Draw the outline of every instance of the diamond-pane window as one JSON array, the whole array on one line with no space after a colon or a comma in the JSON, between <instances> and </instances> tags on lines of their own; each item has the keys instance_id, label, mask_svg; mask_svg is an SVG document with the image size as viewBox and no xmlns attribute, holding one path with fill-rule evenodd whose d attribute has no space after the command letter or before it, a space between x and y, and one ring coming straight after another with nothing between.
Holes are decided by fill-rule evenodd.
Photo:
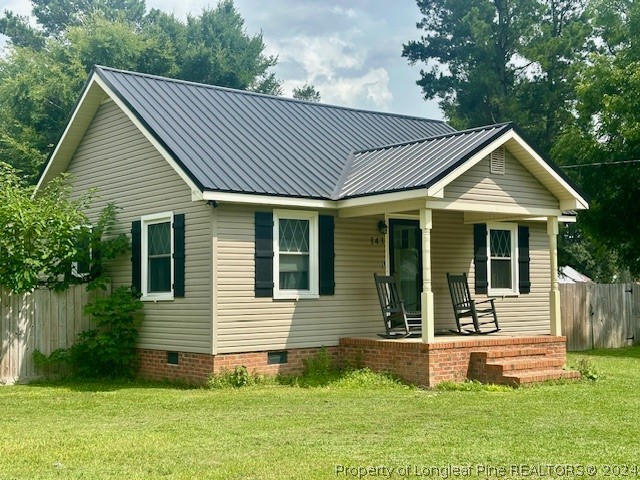
<instances>
[{"instance_id":1,"label":"diamond-pane window","mask_svg":"<svg viewBox=\"0 0 640 480\"><path fill-rule=\"evenodd\" d=\"M490 237L491 257L511 258L511 232L508 230L490 230Z\"/></svg>"},{"instance_id":2,"label":"diamond-pane window","mask_svg":"<svg viewBox=\"0 0 640 480\"><path fill-rule=\"evenodd\" d=\"M148 226L148 239L149 243L148 252L149 256L162 255L170 255L171 251L170 226L170 222L163 222L165 223L152 224Z\"/></svg>"},{"instance_id":3,"label":"diamond-pane window","mask_svg":"<svg viewBox=\"0 0 640 480\"><path fill-rule=\"evenodd\" d=\"M282 252L309 253L309 220L289 219L280 219L279 226L279 243L280 251Z\"/></svg>"},{"instance_id":4,"label":"diamond-pane window","mask_svg":"<svg viewBox=\"0 0 640 480\"><path fill-rule=\"evenodd\" d=\"M171 221L147 224L147 256L147 266L146 293L152 294L156 293L168 293L172 291L172 276L171 267L172 261L171 228Z\"/></svg>"},{"instance_id":5,"label":"diamond-pane window","mask_svg":"<svg viewBox=\"0 0 640 480\"><path fill-rule=\"evenodd\" d=\"M499 224L504 225L504 229L497 225L488 229L489 234L488 243L489 256L490 282L489 286L493 293L502 294L517 293L515 284L516 272L516 261L514 253L515 248L514 241L516 237L515 233L517 226L506 224Z\"/></svg>"},{"instance_id":6,"label":"diamond-pane window","mask_svg":"<svg viewBox=\"0 0 640 480\"><path fill-rule=\"evenodd\" d=\"M318 298L318 253L317 249L318 235L318 212L287 210L274 210L274 298Z\"/></svg>"}]
</instances>

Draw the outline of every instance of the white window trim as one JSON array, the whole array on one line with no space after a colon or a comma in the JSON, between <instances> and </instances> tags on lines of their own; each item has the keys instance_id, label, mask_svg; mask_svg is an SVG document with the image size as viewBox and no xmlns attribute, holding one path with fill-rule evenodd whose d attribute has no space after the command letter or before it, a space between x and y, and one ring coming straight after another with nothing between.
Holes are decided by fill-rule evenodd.
<instances>
[{"instance_id":1,"label":"white window trim","mask_svg":"<svg viewBox=\"0 0 640 480\"><path fill-rule=\"evenodd\" d=\"M273 269L274 288L273 299L315 299L319 298L319 261L318 238L318 212L313 211L281 210L278 209L273 211L273 218L274 222L273 233L273 250L274 254ZM279 280L279 261L280 257L279 246L279 218L288 219L309 220L309 286L309 290L280 289Z\"/></svg>"},{"instance_id":2,"label":"white window trim","mask_svg":"<svg viewBox=\"0 0 640 480\"><path fill-rule=\"evenodd\" d=\"M517 240L518 229L518 225L514 223L506 223L494 222L492 223L487 223L487 270L488 292L488 296L515 296L519 295L518 247ZM496 288L492 288L491 279L491 239L490 230L509 230L511 233L511 255L512 289Z\"/></svg>"},{"instance_id":3,"label":"white window trim","mask_svg":"<svg viewBox=\"0 0 640 480\"><path fill-rule=\"evenodd\" d=\"M175 251L173 229L173 212L165 212L161 213L141 216L141 288L142 292L141 301L165 301L174 299L174 283L175 279L174 264L174 257ZM171 258L170 264L171 274L171 292L148 293L148 225L155 224L169 222L170 226Z\"/></svg>"}]
</instances>

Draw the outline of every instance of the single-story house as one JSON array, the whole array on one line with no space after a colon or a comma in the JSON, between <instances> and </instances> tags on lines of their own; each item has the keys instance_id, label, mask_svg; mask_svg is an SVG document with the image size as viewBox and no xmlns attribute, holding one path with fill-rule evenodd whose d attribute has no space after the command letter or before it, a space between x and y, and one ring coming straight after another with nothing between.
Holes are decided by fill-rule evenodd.
<instances>
[{"instance_id":1,"label":"single-story house","mask_svg":"<svg viewBox=\"0 0 640 480\"><path fill-rule=\"evenodd\" d=\"M515 383L540 379L554 367L556 379L566 352L560 319L556 238L563 211L589 208L584 195L555 165L538 153L511 122L458 131L441 121L320 104L188 82L97 66L93 69L62 136L39 181L39 188L64 171L73 175L75 192L97 187L98 197L88 213L93 220L109 201L118 204L117 231L132 235L132 255L107 265L114 285L134 285L141 292L146 316L140 331L141 374L158 378L203 379L209 373L238 365L265 372L300 370L303 360L324 345L332 354L395 373L413 382L430 385L445 379L460 380L471 375L492 381L512 368L521 352L541 356L545 350L556 360L539 363L538 372L525 371ZM446 278L447 273L466 273L475 299L494 298L502 330L499 335L480 337L438 336L455 325ZM406 303L422 312L422 339L387 341L376 336L384 328L373 278L375 272L395 275ZM510 366L491 367L497 357L511 359Z\"/></svg>"}]
</instances>

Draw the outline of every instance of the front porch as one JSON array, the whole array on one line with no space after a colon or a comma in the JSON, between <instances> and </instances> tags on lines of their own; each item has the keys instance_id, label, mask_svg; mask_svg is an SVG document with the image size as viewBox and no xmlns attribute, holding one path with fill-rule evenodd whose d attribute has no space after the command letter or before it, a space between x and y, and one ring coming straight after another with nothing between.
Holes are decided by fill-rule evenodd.
<instances>
[{"instance_id":1,"label":"front porch","mask_svg":"<svg viewBox=\"0 0 640 480\"><path fill-rule=\"evenodd\" d=\"M485 337L473 336L437 336L430 342L414 339L391 340L371 337L341 338L339 349L342 361L360 367L367 367L374 371L396 375L405 382L427 387L432 387L444 381L460 382L469 379L483 382L516 386L549 380L579 378L579 372L563 370L566 360L566 338L562 336L545 335L531 336L494 335Z\"/></svg>"}]
</instances>

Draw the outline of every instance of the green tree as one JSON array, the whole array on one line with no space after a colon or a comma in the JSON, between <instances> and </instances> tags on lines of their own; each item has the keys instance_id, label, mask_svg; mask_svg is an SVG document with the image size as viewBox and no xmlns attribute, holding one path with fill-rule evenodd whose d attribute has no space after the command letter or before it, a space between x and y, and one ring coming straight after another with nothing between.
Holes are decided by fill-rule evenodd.
<instances>
[{"instance_id":1,"label":"green tree","mask_svg":"<svg viewBox=\"0 0 640 480\"><path fill-rule=\"evenodd\" d=\"M582 1L571 0L418 0L418 5L424 17L417 26L422 30L422 39L404 44L403 54L411 64L425 63L418 83L427 99L439 98L441 108L451 123L459 129L506 121L516 121L543 151L548 152L563 123L570 119L575 95L575 66L581 63L588 49L591 30Z\"/></svg>"},{"instance_id":2,"label":"green tree","mask_svg":"<svg viewBox=\"0 0 640 480\"><path fill-rule=\"evenodd\" d=\"M62 35L68 27L81 26L86 19L94 14L98 14L110 20L120 20L136 24L142 21L146 9L145 0L30 0L33 6L32 12L38 23L48 36L55 36Z\"/></svg>"},{"instance_id":3,"label":"green tree","mask_svg":"<svg viewBox=\"0 0 640 480\"><path fill-rule=\"evenodd\" d=\"M640 5L630 1L615 2L604 1L594 4L595 24L601 40L600 48L582 68L575 122L566 128L553 150L554 157L563 158L565 162L584 166L568 170L591 196L590 211L581 214L583 227L590 235L615 254L621 268L627 268L636 278L640 273L640 165L637 161L640 157L640 31Z\"/></svg>"},{"instance_id":4,"label":"green tree","mask_svg":"<svg viewBox=\"0 0 640 480\"><path fill-rule=\"evenodd\" d=\"M533 34L531 21L536 7L535 0L418 0L418 5L424 17L416 26L423 31L420 41L411 41L403 46L403 55L412 64L422 62L426 64L417 83L421 86L426 99L441 98L440 106L452 124L461 128L505 121L513 118L517 103L514 93L517 74L516 56L521 49L521 43Z\"/></svg>"},{"instance_id":5,"label":"green tree","mask_svg":"<svg viewBox=\"0 0 640 480\"><path fill-rule=\"evenodd\" d=\"M0 284L16 293L27 292L42 284L55 287L70 269L71 263L76 259L78 252L76 245L79 237L83 235L82 226L89 224L83 211L87 206L90 199L89 194L77 200L70 200L70 189L63 176L55 180L33 198L33 187L26 187L12 168L5 163L0 163L0 223L3 227L3 233L0 237Z\"/></svg>"},{"instance_id":6,"label":"green tree","mask_svg":"<svg viewBox=\"0 0 640 480\"><path fill-rule=\"evenodd\" d=\"M320 102L321 98L320 92L312 85L306 83L301 87L297 87L293 89L293 98L303 100L314 102Z\"/></svg>"},{"instance_id":7,"label":"green tree","mask_svg":"<svg viewBox=\"0 0 640 480\"><path fill-rule=\"evenodd\" d=\"M266 86L272 84L273 74L267 73L268 69L276 64L278 58L262 55L265 47L261 34L247 36L244 27L244 21L231 0L222 0L215 9L205 9L199 17L188 16L186 28L186 43L183 47L184 54L180 74L181 78L208 84L221 85L241 89L249 89L263 92ZM277 90L268 93L280 93L279 84Z\"/></svg>"},{"instance_id":8,"label":"green tree","mask_svg":"<svg viewBox=\"0 0 640 480\"><path fill-rule=\"evenodd\" d=\"M202 15L189 17L186 23L155 9L146 14L144 0L31 0L38 28L31 27L27 19L6 11L0 21L0 31L9 36L11 43L7 56L0 57L0 157L20 170L24 179L33 182L37 179L45 161L57 142L89 71L95 64L241 89L248 89L263 93L280 94L280 83L270 70L278 59L264 54L265 46L261 34L249 36L244 29L244 21L231 0L223 0L215 8L203 10Z\"/></svg>"}]
</instances>

